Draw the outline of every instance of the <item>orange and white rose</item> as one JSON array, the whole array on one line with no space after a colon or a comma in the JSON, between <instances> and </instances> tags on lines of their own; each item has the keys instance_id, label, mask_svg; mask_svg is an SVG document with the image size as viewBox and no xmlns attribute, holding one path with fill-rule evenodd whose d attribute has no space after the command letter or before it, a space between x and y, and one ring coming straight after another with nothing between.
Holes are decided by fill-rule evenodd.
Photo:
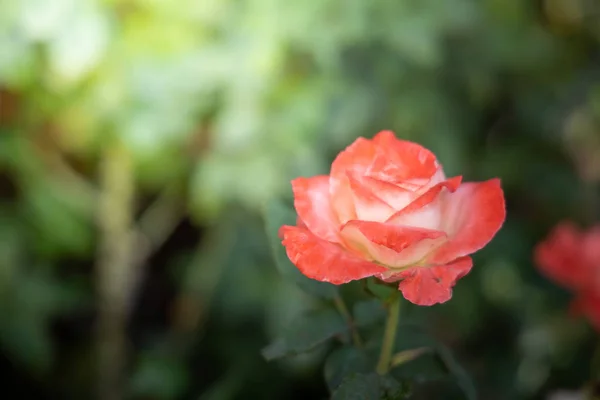
<instances>
[{"instance_id":1,"label":"orange and white rose","mask_svg":"<svg viewBox=\"0 0 600 400\"><path fill-rule=\"evenodd\" d=\"M502 226L506 215L504 197L498 178L482 182L462 183L462 176L447 178L434 154L416 143L397 139L391 131L382 131L371 140L360 138L339 154L332 164L330 174L293 180L294 203L298 216L297 226L282 226L280 233L289 258L308 278L339 284L372 276L388 282L397 282L405 298L418 305L430 305L450 300L455 282L472 269L472 259L468 256L485 246Z\"/></svg>"}]
</instances>

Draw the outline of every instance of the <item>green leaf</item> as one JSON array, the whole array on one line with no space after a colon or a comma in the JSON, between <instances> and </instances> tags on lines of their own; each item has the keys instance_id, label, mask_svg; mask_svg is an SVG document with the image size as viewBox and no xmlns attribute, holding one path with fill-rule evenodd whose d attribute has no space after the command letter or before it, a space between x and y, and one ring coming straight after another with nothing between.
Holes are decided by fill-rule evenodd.
<instances>
[{"instance_id":1,"label":"green leaf","mask_svg":"<svg viewBox=\"0 0 600 400\"><path fill-rule=\"evenodd\" d=\"M90 217L67 202L75 200L76 196L70 195L64 190L49 182L36 184L28 185L24 191L23 211L32 225L35 236L34 244L42 251L49 255L58 255L64 252L77 255L88 254L92 247L93 239Z\"/></svg>"},{"instance_id":2,"label":"green leaf","mask_svg":"<svg viewBox=\"0 0 600 400\"><path fill-rule=\"evenodd\" d=\"M476 400L477 396L475 385L466 371L458 362L450 350L445 346L441 344L438 344L437 349L437 353L443 362L444 364L466 396L468 400Z\"/></svg>"},{"instance_id":3,"label":"green leaf","mask_svg":"<svg viewBox=\"0 0 600 400\"><path fill-rule=\"evenodd\" d=\"M129 389L133 395L142 397L149 396L156 399L170 399L177 398L186 387L188 380L187 372L180 360L170 357L152 354L144 354L141 358L133 375L129 384Z\"/></svg>"},{"instance_id":4,"label":"green leaf","mask_svg":"<svg viewBox=\"0 0 600 400\"><path fill-rule=\"evenodd\" d=\"M271 200L267 205L265 211L265 221L268 238L271 246L276 265L279 271L285 278L295 282L301 289L313 295L323 298L332 299L338 293L338 289L335 285L310 279L303 275L298 269L289 259L278 235L279 228L284 225L296 225L296 215L292 209L288 207L280 200Z\"/></svg>"},{"instance_id":5,"label":"green leaf","mask_svg":"<svg viewBox=\"0 0 600 400\"><path fill-rule=\"evenodd\" d=\"M268 361L287 356L309 351L321 344L334 337L348 331L348 326L343 319L335 310L329 309L311 311L301 315L292 321L286 332L282 338L262 350L262 354Z\"/></svg>"},{"instance_id":6,"label":"green leaf","mask_svg":"<svg viewBox=\"0 0 600 400\"><path fill-rule=\"evenodd\" d=\"M4 322L0 327L0 341L10 357L36 373L44 373L49 371L54 361L55 351L48 329L43 320L36 320L26 313L15 313L9 320Z\"/></svg>"},{"instance_id":7,"label":"green leaf","mask_svg":"<svg viewBox=\"0 0 600 400\"><path fill-rule=\"evenodd\" d=\"M381 376L375 373L363 374L358 373L350 376L344 380L333 394L332 400L398 400L408 398L409 392L408 386L401 383L390 376Z\"/></svg>"},{"instance_id":8,"label":"green leaf","mask_svg":"<svg viewBox=\"0 0 600 400\"><path fill-rule=\"evenodd\" d=\"M380 300L376 299L369 300L358 302L354 305L353 310L353 314L356 325L361 327L366 326L372 325L380 321L384 320L386 316L386 312L385 308Z\"/></svg>"},{"instance_id":9,"label":"green leaf","mask_svg":"<svg viewBox=\"0 0 600 400\"><path fill-rule=\"evenodd\" d=\"M454 382L463 393L468 400L472 400L476 399L476 390L474 384L465 370L456 360L449 349L439 342L420 327L412 325L400 325L398 331L395 346L395 351L398 352L417 349L425 347L431 349L431 352L425 353L414 359L403 363L392 369L391 374L398 379L406 379L414 381L418 383L424 383L436 381L449 381Z\"/></svg>"},{"instance_id":10,"label":"green leaf","mask_svg":"<svg viewBox=\"0 0 600 400\"><path fill-rule=\"evenodd\" d=\"M261 355L268 361L284 357L290 354L290 350L287 345L285 339L279 339L265 347L261 351Z\"/></svg>"},{"instance_id":11,"label":"green leaf","mask_svg":"<svg viewBox=\"0 0 600 400\"><path fill-rule=\"evenodd\" d=\"M413 381L416 383L424 383L436 381L443 381L449 378L448 373L444 365L440 361L436 354L432 352L421 356L410 361L405 362L392 369L392 375L399 379L405 379Z\"/></svg>"},{"instance_id":12,"label":"green leaf","mask_svg":"<svg viewBox=\"0 0 600 400\"><path fill-rule=\"evenodd\" d=\"M420 347L435 347L439 342L434 338L419 325L404 323L401 322L398 327L395 344L395 350L398 351L408 350Z\"/></svg>"},{"instance_id":13,"label":"green leaf","mask_svg":"<svg viewBox=\"0 0 600 400\"><path fill-rule=\"evenodd\" d=\"M368 373L374 371L377 358L376 352L370 354L363 350L358 349L354 347L343 347L336 350L329 355L325 363L324 370L324 374L326 382L330 390L335 390L347 376L358 373Z\"/></svg>"},{"instance_id":14,"label":"green leaf","mask_svg":"<svg viewBox=\"0 0 600 400\"><path fill-rule=\"evenodd\" d=\"M247 376L247 372L238 364L230 369L225 375L225 376L215 383L209 389L204 391L198 399L199 400L219 400L236 398L236 394L240 391L242 384Z\"/></svg>"},{"instance_id":15,"label":"green leaf","mask_svg":"<svg viewBox=\"0 0 600 400\"><path fill-rule=\"evenodd\" d=\"M372 374L354 374L353 376L346 378L335 392L333 393L332 400L380 400L380 395L379 378L376 374L370 373Z\"/></svg>"},{"instance_id":16,"label":"green leaf","mask_svg":"<svg viewBox=\"0 0 600 400\"><path fill-rule=\"evenodd\" d=\"M285 341L291 350L299 352L310 350L327 340L348 330L348 326L343 319L335 310L329 309L323 309L306 313L296 318L288 328L285 337Z\"/></svg>"}]
</instances>

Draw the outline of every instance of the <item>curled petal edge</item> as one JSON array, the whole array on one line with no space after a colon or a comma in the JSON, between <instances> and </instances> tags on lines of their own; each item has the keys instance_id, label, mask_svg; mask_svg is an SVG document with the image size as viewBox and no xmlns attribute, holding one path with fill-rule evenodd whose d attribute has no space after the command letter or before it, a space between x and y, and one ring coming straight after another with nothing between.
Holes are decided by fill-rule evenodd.
<instances>
[{"instance_id":1,"label":"curled petal edge","mask_svg":"<svg viewBox=\"0 0 600 400\"><path fill-rule=\"evenodd\" d=\"M458 280L468 274L472 268L473 263L471 257L466 256L458 259L448 264L429 267L415 267L399 273L396 278L401 279L399 285L399 289L407 300L415 304L423 306L430 306L439 303L444 303L452 298L452 289Z\"/></svg>"},{"instance_id":2,"label":"curled petal edge","mask_svg":"<svg viewBox=\"0 0 600 400\"><path fill-rule=\"evenodd\" d=\"M385 272L387 268L359 258L348 252L339 245L319 238L303 227L284 226L279 231L280 237L283 237L282 243L285 247L289 259L303 274L309 278L338 285L368 277Z\"/></svg>"}]
</instances>

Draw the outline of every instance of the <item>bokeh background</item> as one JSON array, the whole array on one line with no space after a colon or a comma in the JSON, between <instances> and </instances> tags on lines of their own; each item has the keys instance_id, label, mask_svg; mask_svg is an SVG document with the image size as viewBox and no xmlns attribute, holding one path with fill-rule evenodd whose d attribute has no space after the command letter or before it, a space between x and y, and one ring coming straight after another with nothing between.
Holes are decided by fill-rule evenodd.
<instances>
[{"instance_id":1,"label":"bokeh background","mask_svg":"<svg viewBox=\"0 0 600 400\"><path fill-rule=\"evenodd\" d=\"M590 355L597 337L585 321L567 317L569 294L550 283L533 268L532 247L560 220L568 217L586 226L598 220L600 167L600 3L594 0L321 0L317 1L247 0L0 0L0 365L3 397L49 399L264 399L320 399L328 397L322 374L323 351L267 364L259 353L295 315L319 302L283 280L273 264L261 214L264 203L272 197L290 197L290 178L326 173L334 155L359 136L369 137L387 128L436 152L448 175L462 174L467 181L501 177L507 198L508 220L493 242L475 256L475 269L457 285L452 302L425 309L406 304L403 315L420 320L435 337L449 345L475 381L482 399L544 399L556 390L577 390L587 381Z\"/></svg>"}]
</instances>

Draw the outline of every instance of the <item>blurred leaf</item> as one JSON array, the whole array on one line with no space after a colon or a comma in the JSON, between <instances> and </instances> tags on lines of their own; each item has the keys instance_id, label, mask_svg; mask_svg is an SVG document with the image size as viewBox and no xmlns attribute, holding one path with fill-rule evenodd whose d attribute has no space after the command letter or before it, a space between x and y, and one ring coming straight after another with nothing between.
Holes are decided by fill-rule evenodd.
<instances>
[{"instance_id":1,"label":"blurred leaf","mask_svg":"<svg viewBox=\"0 0 600 400\"><path fill-rule=\"evenodd\" d=\"M284 225L296 226L296 214L280 200L271 200L267 205L265 212L265 220L267 233L271 246L277 267L284 278L294 281L301 288L307 292L320 297L331 299L338 293L338 288L334 285L309 279L300 272L297 267L293 265L289 259L278 235L279 229Z\"/></svg>"},{"instance_id":2,"label":"blurred leaf","mask_svg":"<svg viewBox=\"0 0 600 400\"><path fill-rule=\"evenodd\" d=\"M436 349L437 353L464 393L468 400L476 400L477 398L476 389L472 380L468 373L465 370L458 362L450 350L442 344L438 344Z\"/></svg>"},{"instance_id":3,"label":"blurred leaf","mask_svg":"<svg viewBox=\"0 0 600 400\"><path fill-rule=\"evenodd\" d=\"M225 377L220 380L198 398L198 400L225 400L234 399L240 388L241 382L243 381L243 377L248 374L240 366L234 366L231 371L228 372Z\"/></svg>"},{"instance_id":4,"label":"blurred leaf","mask_svg":"<svg viewBox=\"0 0 600 400\"><path fill-rule=\"evenodd\" d=\"M375 373L368 374L355 374L345 379L333 394L332 400L399 400L408 398L409 393L406 385L402 384L389 376L381 376Z\"/></svg>"},{"instance_id":5,"label":"blurred leaf","mask_svg":"<svg viewBox=\"0 0 600 400\"><path fill-rule=\"evenodd\" d=\"M379 400L381 397L381 393L379 385L379 377L375 374L355 374L352 376L345 379L334 393L333 392L332 400Z\"/></svg>"},{"instance_id":6,"label":"blurred leaf","mask_svg":"<svg viewBox=\"0 0 600 400\"><path fill-rule=\"evenodd\" d=\"M374 371L377 357L376 353L372 354L368 354L365 350L358 349L354 347L343 347L336 350L329 355L325 363L324 370L325 379L328 386L331 391L335 390L348 375L359 373L366 373Z\"/></svg>"},{"instance_id":7,"label":"blurred leaf","mask_svg":"<svg viewBox=\"0 0 600 400\"><path fill-rule=\"evenodd\" d=\"M386 315L386 310L381 301L377 299L372 299L370 300L362 301L355 304L353 308L353 312L354 320L357 326L367 326L372 325L376 323L385 319Z\"/></svg>"},{"instance_id":8,"label":"blurred leaf","mask_svg":"<svg viewBox=\"0 0 600 400\"><path fill-rule=\"evenodd\" d=\"M44 372L48 372L53 363L54 351L53 344L44 321L31 318L30 315L24 314L17 308L12 317L6 319L0 322L0 340L4 349L11 358L31 369L36 373Z\"/></svg>"},{"instance_id":9,"label":"blurred leaf","mask_svg":"<svg viewBox=\"0 0 600 400\"><path fill-rule=\"evenodd\" d=\"M290 353L290 351L285 340L279 339L269 345L263 348L261 351L262 356L268 361L284 357Z\"/></svg>"},{"instance_id":10,"label":"blurred leaf","mask_svg":"<svg viewBox=\"0 0 600 400\"><path fill-rule=\"evenodd\" d=\"M42 251L53 255L67 253L82 255L88 253L92 247L93 235L89 218L68 205L64 200L66 193L60 191L49 183L40 183L36 185L28 185L22 205L25 217L34 228L35 235L35 245Z\"/></svg>"},{"instance_id":11,"label":"blurred leaf","mask_svg":"<svg viewBox=\"0 0 600 400\"><path fill-rule=\"evenodd\" d=\"M165 400L178 398L186 387L188 381L187 370L181 361L169 356L144 355L141 359L136 370L134 372L130 382L130 391L136 396L149 396L155 399Z\"/></svg>"},{"instance_id":12,"label":"blurred leaf","mask_svg":"<svg viewBox=\"0 0 600 400\"><path fill-rule=\"evenodd\" d=\"M85 303L85 298L77 287L68 282L59 281L45 269L37 268L30 271L19 270L15 273L12 285L4 290L0 299L0 341L3 347L7 349L12 358L32 369L37 373L49 371L54 360L54 346L50 332L50 323L52 318L76 309Z\"/></svg>"},{"instance_id":13,"label":"blurred leaf","mask_svg":"<svg viewBox=\"0 0 600 400\"><path fill-rule=\"evenodd\" d=\"M401 379L407 379L415 382L416 383L425 383L435 381L440 381L447 380L449 377L447 370L435 353L430 354L426 354L407 362L401 364L392 369L391 374L395 377Z\"/></svg>"},{"instance_id":14,"label":"blurred leaf","mask_svg":"<svg viewBox=\"0 0 600 400\"><path fill-rule=\"evenodd\" d=\"M309 350L321 343L348 330L348 326L336 310L329 309L311 311L300 316L293 321L289 327L285 336L286 342L290 349L297 352Z\"/></svg>"},{"instance_id":15,"label":"blurred leaf","mask_svg":"<svg viewBox=\"0 0 600 400\"><path fill-rule=\"evenodd\" d=\"M269 360L312 350L319 345L332 338L348 331L348 326L343 319L335 310L329 309L310 311L301 315L294 319L281 339L273 344L263 349L262 353L265 358Z\"/></svg>"},{"instance_id":16,"label":"blurred leaf","mask_svg":"<svg viewBox=\"0 0 600 400\"><path fill-rule=\"evenodd\" d=\"M477 399L475 387L469 375L456 360L451 352L442 344L419 327L413 326L400 325L398 331L395 347L396 351L413 351L417 349L425 347L433 351L421 355L397 366L392 369L392 375L400 379L408 379L413 380L418 383L423 383L435 381L452 381L459 387L468 400L473 400Z\"/></svg>"}]
</instances>

